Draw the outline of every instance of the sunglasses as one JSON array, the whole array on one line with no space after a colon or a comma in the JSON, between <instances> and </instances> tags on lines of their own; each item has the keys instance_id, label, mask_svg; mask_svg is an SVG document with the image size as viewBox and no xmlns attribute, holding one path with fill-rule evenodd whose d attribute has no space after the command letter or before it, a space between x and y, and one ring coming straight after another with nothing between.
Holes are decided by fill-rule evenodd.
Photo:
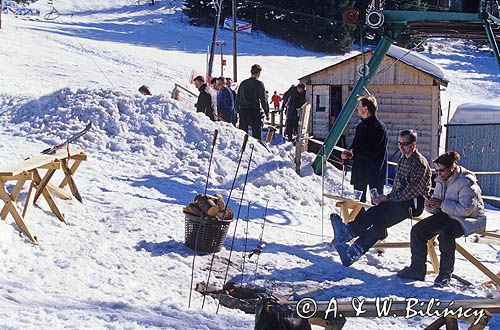
<instances>
[{"instance_id":1,"label":"sunglasses","mask_svg":"<svg viewBox=\"0 0 500 330\"><path fill-rule=\"evenodd\" d=\"M441 173L445 172L447 169L448 168L443 168L441 169L436 169L436 172Z\"/></svg>"},{"instance_id":2,"label":"sunglasses","mask_svg":"<svg viewBox=\"0 0 500 330\"><path fill-rule=\"evenodd\" d=\"M413 143L414 142L408 142L410 141L404 142L402 142L398 141L397 144L399 146L407 146Z\"/></svg>"}]
</instances>

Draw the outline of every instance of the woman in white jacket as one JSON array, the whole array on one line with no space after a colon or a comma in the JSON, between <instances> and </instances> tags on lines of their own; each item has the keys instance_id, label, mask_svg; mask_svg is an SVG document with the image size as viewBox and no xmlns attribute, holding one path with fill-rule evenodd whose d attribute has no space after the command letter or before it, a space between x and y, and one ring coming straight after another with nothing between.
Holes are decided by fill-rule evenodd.
<instances>
[{"instance_id":1,"label":"woman in white jacket","mask_svg":"<svg viewBox=\"0 0 500 330\"><path fill-rule=\"evenodd\" d=\"M436 185L431 199L425 202L426 210L433 215L417 223L411 230L411 265L398 272L398 277L424 281L426 271L427 243L433 236L438 235L439 247L441 254L439 274L433 284L438 287L443 287L449 284L454 269L455 255L455 239L462 236L484 230L486 225L486 218L484 214L484 206L481 195L481 190L473 173L457 164L461 156L456 152L447 152L434 160L437 172Z\"/></svg>"}]
</instances>

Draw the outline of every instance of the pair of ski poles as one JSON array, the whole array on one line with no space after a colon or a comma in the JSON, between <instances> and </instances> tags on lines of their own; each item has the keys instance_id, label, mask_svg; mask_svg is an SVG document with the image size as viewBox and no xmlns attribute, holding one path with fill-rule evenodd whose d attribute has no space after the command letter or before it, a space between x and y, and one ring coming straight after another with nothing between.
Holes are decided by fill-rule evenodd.
<instances>
[{"instance_id":1,"label":"pair of ski poles","mask_svg":"<svg viewBox=\"0 0 500 330\"><path fill-rule=\"evenodd\" d=\"M224 283L226 282L231 257L234 246L234 241L244 195L254 148L252 144L250 156L244 183L239 207L232 240L228 262L224 279ZM239 159L231 187L224 210L222 214L222 219L224 219L236 181L248 140L248 133L244 137ZM203 310L209 284L216 252L214 250L211 260L205 290L203 297L202 308ZM205 195L207 190L210 174L211 165L218 132L215 129L212 145L212 149L209 164L209 168L205 188ZM197 246L198 236L195 245L195 253L193 257L190 290L188 308L191 304L192 291L194 275L194 270L195 260L197 253ZM216 309L219 310L219 304Z\"/></svg>"}]
</instances>

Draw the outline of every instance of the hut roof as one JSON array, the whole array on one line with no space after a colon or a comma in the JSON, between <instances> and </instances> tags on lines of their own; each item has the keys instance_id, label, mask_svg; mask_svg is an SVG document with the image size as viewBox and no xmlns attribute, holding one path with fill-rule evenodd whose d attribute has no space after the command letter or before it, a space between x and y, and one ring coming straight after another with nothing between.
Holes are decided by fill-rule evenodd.
<instances>
[{"instance_id":1,"label":"hut roof","mask_svg":"<svg viewBox=\"0 0 500 330\"><path fill-rule=\"evenodd\" d=\"M447 126L481 125L488 124L500 124L500 105L493 105L470 103L466 103L457 107L457 108L452 118Z\"/></svg>"},{"instance_id":2,"label":"hut roof","mask_svg":"<svg viewBox=\"0 0 500 330\"><path fill-rule=\"evenodd\" d=\"M430 59L427 57L414 51L411 51L407 49L393 45L391 45L386 55L396 60L398 60L427 74L428 74L441 83L443 85L447 87L448 81L442 68ZM332 65L312 73L298 79L301 80L307 78L315 74L331 68L363 54L358 54ZM373 52L373 50L369 50L364 54Z\"/></svg>"}]
</instances>

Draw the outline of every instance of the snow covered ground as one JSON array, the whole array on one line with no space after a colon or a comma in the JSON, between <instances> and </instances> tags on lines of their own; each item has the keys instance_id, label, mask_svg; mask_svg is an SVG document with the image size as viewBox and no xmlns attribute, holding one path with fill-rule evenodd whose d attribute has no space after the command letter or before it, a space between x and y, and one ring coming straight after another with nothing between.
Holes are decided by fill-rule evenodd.
<instances>
[{"instance_id":1,"label":"snow covered ground","mask_svg":"<svg viewBox=\"0 0 500 330\"><path fill-rule=\"evenodd\" d=\"M158 1L155 7L130 1L82 1L57 0L55 5L64 14L55 21L27 20L4 16L0 50L0 166L24 159L55 143L92 121L95 129L78 142L89 153L89 160L82 165L75 178L85 201L56 201L71 225L66 226L53 217L44 201L31 211L26 223L41 243L35 247L21 234L10 217L0 225L0 326L7 328L91 328L136 329L148 327L183 329L253 329L253 316L223 308L215 315L216 302L209 298L204 310L200 310L202 296L194 292L192 309L187 308L193 252L184 246L184 219L182 208L204 189L213 131L220 130L208 192L220 192L226 197L231 186L240 153L243 133L226 124L208 122L205 117L194 113L190 100L172 101L169 96L175 82L187 86L191 72L202 74L212 30L188 26L179 9L180 1ZM318 299L361 297L472 299L498 296L497 292L480 285L488 279L457 254L456 273L472 282L474 287L466 287L454 281L454 286L444 289L432 288L433 275L419 283L403 283L394 274L409 261L409 250L389 250L382 256L370 253L350 268L343 267L336 252L324 244L332 234L327 215L336 209L332 203L326 204L322 238L321 209L321 179L313 174L309 165L315 155L304 155L303 177L295 175L291 143L272 147L272 155L250 138L250 145L255 148L245 192L242 215L246 215L246 202L251 200L247 251L258 245L265 203L270 200L263 240L266 244L256 275L254 260L245 268L243 283L252 282L296 299L299 291ZM261 34L240 37L239 77L247 77L250 64L259 63L264 67L262 78L269 90L283 91L300 76L331 64L345 57L311 53ZM442 65L450 80L448 95L457 101L500 104L500 79L494 57L484 51L476 53L464 48L461 43L434 42L432 58ZM432 319L360 319L348 319L348 329L425 327ZM460 238L463 245L496 273L499 269L500 251L491 241ZM245 246L244 222L239 221L229 278L241 280L240 266ZM229 238L215 260L213 280L221 287L230 244ZM237 211L250 154L249 146L244 154L231 205ZM342 174L329 166L326 175L326 190L337 194L341 188ZM195 268L195 283L205 281L211 256L197 256ZM405 222L389 230L391 241L407 241L411 223ZM488 229L499 230L500 211L490 208ZM142 83L150 86L155 96L143 97L135 92ZM500 328L499 316L494 316L489 329ZM45 13L49 7L41 3L35 5ZM224 31L221 38L230 40L230 32ZM233 72L228 59L227 73Z\"/></svg>"}]
</instances>

